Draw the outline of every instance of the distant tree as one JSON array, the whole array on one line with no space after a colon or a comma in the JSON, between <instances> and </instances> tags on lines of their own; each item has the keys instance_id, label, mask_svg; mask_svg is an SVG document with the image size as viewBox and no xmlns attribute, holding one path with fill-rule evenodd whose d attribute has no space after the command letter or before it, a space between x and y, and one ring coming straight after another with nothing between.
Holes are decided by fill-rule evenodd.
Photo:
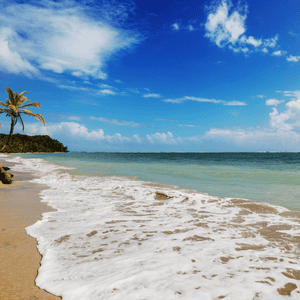
<instances>
[{"instance_id":1,"label":"distant tree","mask_svg":"<svg viewBox=\"0 0 300 300\"><path fill-rule=\"evenodd\" d=\"M19 94L18 95L18 90L16 94L9 88L7 87L3 88L7 91L9 98L6 98L6 104L0 101L0 105L1 105L7 108L0 108L0 114L3 113L7 113L6 116L11 117L11 127L8 139L6 145L0 150L2 150L7 146L9 145L14 129L14 128L19 118L23 126L22 127L24 133L24 124L22 118L20 114L23 113L34 117L41 121L43 125L45 125L45 121L43 117L39 114L35 113L28 109L23 109L26 107L36 107L41 108L40 104L37 102L33 102L29 104L23 105L22 104L26 101L30 101L27 97L23 96L28 91L25 91Z\"/></svg>"}]
</instances>

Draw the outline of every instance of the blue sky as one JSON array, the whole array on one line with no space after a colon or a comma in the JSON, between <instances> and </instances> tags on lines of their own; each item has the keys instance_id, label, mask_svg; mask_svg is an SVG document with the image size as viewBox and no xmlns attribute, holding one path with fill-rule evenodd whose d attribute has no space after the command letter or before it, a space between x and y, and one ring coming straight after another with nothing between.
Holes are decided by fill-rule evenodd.
<instances>
[{"instance_id":1,"label":"blue sky","mask_svg":"<svg viewBox=\"0 0 300 300\"><path fill-rule=\"evenodd\" d=\"M74 1L31 0L25 1L0 1L0 87L10 87L14 91L28 91L27 97L32 101L38 101L42 108L32 108L32 112L43 114L46 125L31 117L24 116L25 134L33 135L46 134L64 143L72 151L270 151L300 151L300 25L299 20L300 2L295 0L247 1L176 0L152 1L137 0L133 1ZM0 114L1 133L9 133L10 121L4 114ZM4 103L8 93L1 88L0 97ZM22 133L21 125L17 123L14 133Z\"/></svg>"}]
</instances>

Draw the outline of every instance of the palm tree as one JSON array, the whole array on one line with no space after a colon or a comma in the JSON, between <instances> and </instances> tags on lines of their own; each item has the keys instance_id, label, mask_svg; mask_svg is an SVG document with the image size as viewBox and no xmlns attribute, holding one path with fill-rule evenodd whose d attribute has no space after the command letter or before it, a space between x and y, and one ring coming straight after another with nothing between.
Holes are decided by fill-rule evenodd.
<instances>
[{"instance_id":1,"label":"palm tree","mask_svg":"<svg viewBox=\"0 0 300 300\"><path fill-rule=\"evenodd\" d=\"M11 127L7 143L4 146L1 150L2 150L7 146L8 146L13 133L14 127L19 119L21 120L23 132L24 132L24 124L20 114L23 113L27 115L30 115L36 118L41 121L43 125L45 125L45 121L41 115L36 113L34 113L30 110L28 109L24 109L25 107L29 107L31 106L41 108L40 104L37 102L33 102L29 104L23 105L22 104L26 101L30 101L27 97L23 96L28 91L25 91L19 94L18 95L18 90L16 94L9 88L7 87L3 88L7 91L9 98L6 99L6 104L0 101L0 105L1 105L7 108L0 108L0 114L3 113L8 113L5 115L11 117Z\"/></svg>"}]
</instances>

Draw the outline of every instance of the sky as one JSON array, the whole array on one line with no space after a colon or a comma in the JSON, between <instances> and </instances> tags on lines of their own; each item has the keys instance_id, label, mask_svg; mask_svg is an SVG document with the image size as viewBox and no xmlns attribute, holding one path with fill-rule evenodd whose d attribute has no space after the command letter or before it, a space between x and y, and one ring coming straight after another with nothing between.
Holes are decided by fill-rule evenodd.
<instances>
[{"instance_id":1,"label":"sky","mask_svg":"<svg viewBox=\"0 0 300 300\"><path fill-rule=\"evenodd\" d=\"M47 135L62 142L71 151L166 152L211 152L300 151L300 24L299 20L300 4L298 0L249 1L223 0L165 0L161 1L129 0L122 1L26 0L26 1L0 1L0 101L6 102L7 94L3 87L8 87L17 92L28 91L27 97L31 102L38 101L41 105L41 109L33 107L32 112L41 114L45 120L45 127L38 119L22 114L25 127L24 135ZM0 133L9 134L11 120L4 114L0 114ZM23 133L21 124L17 123L14 133Z\"/></svg>"}]
</instances>

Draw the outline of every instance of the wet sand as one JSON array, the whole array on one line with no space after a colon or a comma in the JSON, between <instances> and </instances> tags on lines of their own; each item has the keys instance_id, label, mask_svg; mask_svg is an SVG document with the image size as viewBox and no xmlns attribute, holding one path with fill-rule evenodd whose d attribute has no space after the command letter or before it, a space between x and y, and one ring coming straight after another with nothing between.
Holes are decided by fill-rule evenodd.
<instances>
[{"instance_id":1,"label":"wet sand","mask_svg":"<svg viewBox=\"0 0 300 300\"><path fill-rule=\"evenodd\" d=\"M45 185L36 184L27 181L34 178L33 174L27 173L16 172L8 170L14 174L13 183L9 185L5 185L0 182L0 300L9 300L18 299L35 300L40 299L44 300L57 299L63 299L47 292L39 288L35 285L35 280L40 264L41 256L37 249L37 243L35 239L26 234L25 228L33 224L42 218L42 213L55 210L45 203L41 203L39 193L43 189L49 188ZM12 167L14 163L5 162L5 159L0 158L0 162L6 167Z\"/></svg>"}]
</instances>

